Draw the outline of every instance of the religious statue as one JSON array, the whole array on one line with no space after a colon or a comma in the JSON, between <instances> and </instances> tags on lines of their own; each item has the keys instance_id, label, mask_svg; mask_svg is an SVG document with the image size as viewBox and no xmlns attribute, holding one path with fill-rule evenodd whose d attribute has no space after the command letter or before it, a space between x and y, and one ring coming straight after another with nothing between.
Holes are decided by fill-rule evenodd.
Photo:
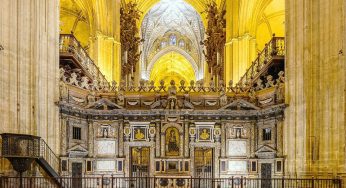
<instances>
[{"instance_id":1,"label":"religious statue","mask_svg":"<svg viewBox=\"0 0 346 188\"><path fill-rule=\"evenodd\" d=\"M103 138L107 138L108 136L108 128L107 127L103 127L102 130L102 136Z\"/></svg>"},{"instance_id":2,"label":"religious statue","mask_svg":"<svg viewBox=\"0 0 346 188\"><path fill-rule=\"evenodd\" d=\"M166 108L169 109L177 109L177 98L176 96L177 92L177 88L176 88L174 80L171 80L170 85L168 89L168 103Z\"/></svg>"},{"instance_id":3,"label":"religious statue","mask_svg":"<svg viewBox=\"0 0 346 188\"><path fill-rule=\"evenodd\" d=\"M66 78L65 73L66 72L64 68L61 67L59 70L60 70L60 80L64 82L66 82Z\"/></svg>"},{"instance_id":4,"label":"religious statue","mask_svg":"<svg viewBox=\"0 0 346 188\"><path fill-rule=\"evenodd\" d=\"M64 100L66 100L68 97L68 88L66 84L67 83L65 83L62 81L60 81L59 84L60 98Z\"/></svg>"},{"instance_id":5,"label":"religious statue","mask_svg":"<svg viewBox=\"0 0 346 188\"><path fill-rule=\"evenodd\" d=\"M220 92L220 96L219 101L220 99L220 105L223 106L227 105L228 102L227 97L227 96L224 90L221 90Z\"/></svg>"}]
</instances>

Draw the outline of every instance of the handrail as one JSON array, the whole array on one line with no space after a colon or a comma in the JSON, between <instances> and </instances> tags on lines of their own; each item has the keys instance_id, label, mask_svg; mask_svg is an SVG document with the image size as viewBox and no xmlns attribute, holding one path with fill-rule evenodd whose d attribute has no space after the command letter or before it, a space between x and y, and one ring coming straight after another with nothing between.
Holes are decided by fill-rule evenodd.
<instances>
[{"instance_id":1,"label":"handrail","mask_svg":"<svg viewBox=\"0 0 346 188\"><path fill-rule=\"evenodd\" d=\"M262 72L265 69L271 64L273 59L276 57L284 57L285 55L285 38L283 37L275 37L275 33L271 40L267 43L262 51L258 54L257 58L253 61L251 65L240 79L237 85L241 86L242 84L252 85L256 80Z\"/></svg>"},{"instance_id":2,"label":"handrail","mask_svg":"<svg viewBox=\"0 0 346 188\"><path fill-rule=\"evenodd\" d=\"M92 80L93 79L99 79L103 82L107 82L105 75L103 75L99 68L90 57L89 55L81 45L79 41L77 40L73 34L60 34L59 51L60 53L64 53L71 54L76 57L76 58L80 64L87 72L93 76Z\"/></svg>"},{"instance_id":3,"label":"handrail","mask_svg":"<svg viewBox=\"0 0 346 188\"><path fill-rule=\"evenodd\" d=\"M46 142L42 139L40 139L40 157L44 159L58 174L59 170L60 164L60 160L59 158L53 151Z\"/></svg>"}]
</instances>

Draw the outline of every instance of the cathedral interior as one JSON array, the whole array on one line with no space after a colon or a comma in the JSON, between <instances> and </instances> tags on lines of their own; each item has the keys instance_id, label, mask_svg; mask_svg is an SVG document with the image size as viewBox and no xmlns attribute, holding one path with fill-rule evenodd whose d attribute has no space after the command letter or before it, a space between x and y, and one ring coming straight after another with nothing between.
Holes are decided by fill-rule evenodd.
<instances>
[{"instance_id":1,"label":"cathedral interior","mask_svg":"<svg viewBox=\"0 0 346 188\"><path fill-rule=\"evenodd\" d=\"M17 0L0 0L0 31L0 188L20 187L107 188L119 187L161 188L186 187L222 188L303 188L326 187L337 188L346 187L346 57L346 0Z\"/></svg>"}]
</instances>

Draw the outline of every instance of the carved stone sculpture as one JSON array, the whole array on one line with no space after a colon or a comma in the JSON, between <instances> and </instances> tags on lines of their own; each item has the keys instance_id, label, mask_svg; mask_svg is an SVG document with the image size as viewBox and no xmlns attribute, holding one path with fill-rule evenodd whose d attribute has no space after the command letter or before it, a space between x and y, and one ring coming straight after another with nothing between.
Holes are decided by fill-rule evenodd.
<instances>
[{"instance_id":1,"label":"carved stone sculpture","mask_svg":"<svg viewBox=\"0 0 346 188\"><path fill-rule=\"evenodd\" d=\"M276 81L276 84L280 84L285 82L284 71L280 71L278 74L279 77L278 78Z\"/></svg>"},{"instance_id":2,"label":"carved stone sculpture","mask_svg":"<svg viewBox=\"0 0 346 188\"><path fill-rule=\"evenodd\" d=\"M69 82L69 84L77 86L79 86L79 83L77 79L77 74L74 72L72 72Z\"/></svg>"},{"instance_id":3,"label":"carved stone sculpture","mask_svg":"<svg viewBox=\"0 0 346 188\"><path fill-rule=\"evenodd\" d=\"M267 79L267 83L265 84L266 86L266 88L274 87L275 86L274 83L273 77L270 75L268 75L266 79Z\"/></svg>"},{"instance_id":4,"label":"carved stone sculpture","mask_svg":"<svg viewBox=\"0 0 346 188\"><path fill-rule=\"evenodd\" d=\"M264 88L262 81L263 82L260 78L259 78L256 83L257 84L256 89L256 90L260 90Z\"/></svg>"},{"instance_id":5,"label":"carved stone sculpture","mask_svg":"<svg viewBox=\"0 0 346 188\"><path fill-rule=\"evenodd\" d=\"M89 89L90 88L89 83L89 78L85 76L84 75L81 79L81 83L80 87L84 89Z\"/></svg>"}]
</instances>

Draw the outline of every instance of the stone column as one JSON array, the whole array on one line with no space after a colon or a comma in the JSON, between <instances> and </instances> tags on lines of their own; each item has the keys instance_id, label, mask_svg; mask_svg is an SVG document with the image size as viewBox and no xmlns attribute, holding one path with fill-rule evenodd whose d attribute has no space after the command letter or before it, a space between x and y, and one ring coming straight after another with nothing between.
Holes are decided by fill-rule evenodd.
<instances>
[{"instance_id":1,"label":"stone column","mask_svg":"<svg viewBox=\"0 0 346 188\"><path fill-rule=\"evenodd\" d=\"M48 144L56 154L60 154L60 141L59 110L56 103L59 99L59 53L58 49L59 39L59 0L37 0L33 1L21 0L16 1L8 0L2 0L1 5L0 28L0 44L5 49L0 51L0 118L0 132L7 132L36 135L42 137Z\"/></svg>"},{"instance_id":2,"label":"stone column","mask_svg":"<svg viewBox=\"0 0 346 188\"><path fill-rule=\"evenodd\" d=\"M68 139L67 130L67 117L63 116L61 116L60 120L61 132L60 137L61 143L60 147L61 147L60 151L61 151L60 155L62 156L66 156L67 154L67 137Z\"/></svg>"},{"instance_id":3,"label":"stone column","mask_svg":"<svg viewBox=\"0 0 346 188\"><path fill-rule=\"evenodd\" d=\"M118 135L118 153L119 157L124 157L124 124L122 119L118 121L118 131L117 129Z\"/></svg>"},{"instance_id":4,"label":"stone column","mask_svg":"<svg viewBox=\"0 0 346 188\"><path fill-rule=\"evenodd\" d=\"M345 47L346 47L345 14L346 1L342 0L328 1L330 0L286 0L286 7L287 11L286 20L286 72L285 95L288 106L285 112L284 129L283 127L284 139L284 154L287 158L285 164L285 170L287 174L302 176L307 175L328 174L345 173L345 113L346 70Z\"/></svg>"},{"instance_id":5,"label":"stone column","mask_svg":"<svg viewBox=\"0 0 346 188\"><path fill-rule=\"evenodd\" d=\"M95 154L94 147L94 137L95 139L94 129L93 122L89 120L88 122L87 120L88 128L88 145L89 157L94 157L94 152Z\"/></svg>"},{"instance_id":6,"label":"stone column","mask_svg":"<svg viewBox=\"0 0 346 188\"><path fill-rule=\"evenodd\" d=\"M184 138L184 146L183 144L184 150L184 156L185 158L189 157L189 123L190 122L186 121L184 122L183 122Z\"/></svg>"},{"instance_id":7,"label":"stone column","mask_svg":"<svg viewBox=\"0 0 346 188\"><path fill-rule=\"evenodd\" d=\"M226 122L222 122L221 127L221 157L224 158L226 157L226 152L227 148L226 150L227 144L226 145L227 140L227 134L229 131L229 127L228 127Z\"/></svg>"}]
</instances>

